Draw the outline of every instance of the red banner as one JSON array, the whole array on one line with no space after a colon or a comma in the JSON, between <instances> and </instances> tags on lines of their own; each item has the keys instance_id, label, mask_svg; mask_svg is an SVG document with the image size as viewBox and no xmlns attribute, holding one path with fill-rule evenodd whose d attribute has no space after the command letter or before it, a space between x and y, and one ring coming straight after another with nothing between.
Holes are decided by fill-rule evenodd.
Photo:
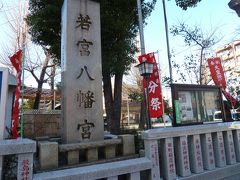
<instances>
[{"instance_id":1,"label":"red banner","mask_svg":"<svg viewBox=\"0 0 240 180\"><path fill-rule=\"evenodd\" d=\"M222 87L225 91L226 87L226 83L224 73L221 62L221 59L218 57L214 58L210 58L208 59L208 63L210 70L212 78L215 84L216 85Z\"/></svg>"},{"instance_id":2,"label":"red banner","mask_svg":"<svg viewBox=\"0 0 240 180\"><path fill-rule=\"evenodd\" d=\"M158 68L154 54L155 53L148 53L150 54L145 54L138 57L139 62L141 63L145 61L149 62L154 63L154 67L153 72L150 76L148 82L148 88L149 96L147 99L149 100L150 108L150 118L158 118L162 116L163 114L163 103L161 86L159 73ZM146 89L146 81L144 78L143 81L144 89ZM146 90L145 91L146 93Z\"/></svg>"},{"instance_id":3,"label":"red banner","mask_svg":"<svg viewBox=\"0 0 240 180\"><path fill-rule=\"evenodd\" d=\"M20 110L19 109L19 102L21 91L21 80L22 62L22 50L19 50L19 51L15 53L11 58L10 56L10 60L12 64L16 70L17 74L17 85L15 93L15 98L13 107L12 118L12 131L13 137L14 139L18 138L18 132L19 114Z\"/></svg>"},{"instance_id":4,"label":"red banner","mask_svg":"<svg viewBox=\"0 0 240 180\"><path fill-rule=\"evenodd\" d=\"M215 84L215 85L220 86L224 95L229 102L231 102L232 106L235 107L238 103L239 102L226 91L226 83L224 73L221 62L221 59L218 57L215 58L212 58L208 59L208 63L210 70L212 78Z\"/></svg>"},{"instance_id":5,"label":"red banner","mask_svg":"<svg viewBox=\"0 0 240 180\"><path fill-rule=\"evenodd\" d=\"M239 102L226 91L227 90L222 89L222 91L227 100L230 101L233 107L237 107L236 106L238 103Z\"/></svg>"}]
</instances>

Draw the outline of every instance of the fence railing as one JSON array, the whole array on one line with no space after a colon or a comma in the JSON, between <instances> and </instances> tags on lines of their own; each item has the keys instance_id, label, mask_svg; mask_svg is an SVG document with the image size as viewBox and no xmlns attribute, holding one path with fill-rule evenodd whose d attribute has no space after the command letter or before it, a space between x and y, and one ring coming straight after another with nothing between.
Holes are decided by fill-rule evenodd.
<instances>
[{"instance_id":1,"label":"fence railing","mask_svg":"<svg viewBox=\"0 0 240 180\"><path fill-rule=\"evenodd\" d=\"M137 158L135 159L127 160L108 163L94 165L82 167L68 169L35 174L33 180L64 180L71 179L88 180L92 180L105 178L108 180L117 180L119 175L126 175L124 179L135 180L140 180L140 177L141 171L150 170L151 168L151 163L149 159L145 158Z\"/></svg>"},{"instance_id":2,"label":"fence railing","mask_svg":"<svg viewBox=\"0 0 240 180\"><path fill-rule=\"evenodd\" d=\"M32 177L33 171L33 156L34 152L36 152L36 142L28 139L22 139L20 138L16 140L1 140L0 143L0 180L1 180L2 176L3 165L2 161L5 155L17 155L17 178L18 180L25 179L31 180L33 176ZM4 168L8 168L10 167L6 167Z\"/></svg>"},{"instance_id":3,"label":"fence railing","mask_svg":"<svg viewBox=\"0 0 240 180\"><path fill-rule=\"evenodd\" d=\"M236 176L240 171L240 123L217 123L215 124L211 124L190 126L152 129L144 132L143 136L145 148L145 156L152 161L151 180L159 180L161 176L164 179L208 179L222 179Z\"/></svg>"},{"instance_id":4,"label":"fence railing","mask_svg":"<svg viewBox=\"0 0 240 180\"><path fill-rule=\"evenodd\" d=\"M33 154L36 150L36 144L33 140L24 139L0 141L0 159L6 155L16 154L18 157L18 162L17 179L42 179L40 180L48 179L55 180L76 179L87 180L100 179L104 178L108 180L117 180L120 176L127 179L134 180L142 180L179 179L183 180L208 179L239 179L240 175L240 123L219 123L217 124L197 125L193 126L161 128L148 130L143 133L144 144L145 148L145 157L118 161L98 164L88 166L68 168L59 170L39 173L32 175L33 169ZM0 169L2 171L2 163ZM149 174L149 176L142 177Z\"/></svg>"}]
</instances>

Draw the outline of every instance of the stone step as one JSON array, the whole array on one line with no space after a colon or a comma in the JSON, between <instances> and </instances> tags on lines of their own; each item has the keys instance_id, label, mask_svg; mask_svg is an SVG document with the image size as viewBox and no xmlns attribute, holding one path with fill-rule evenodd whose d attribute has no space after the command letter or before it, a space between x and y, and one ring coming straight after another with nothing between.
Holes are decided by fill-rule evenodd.
<instances>
[{"instance_id":1,"label":"stone step","mask_svg":"<svg viewBox=\"0 0 240 180\"><path fill-rule=\"evenodd\" d=\"M62 170L72 168L78 167L89 166L93 165L106 163L119 161L131 159L139 158L139 155L137 154L133 155L130 155L126 156L116 157L112 159L104 159L92 162L84 162L80 164L74 165L68 165L56 168L49 170L45 170L35 169L34 172L37 173L46 172L58 170ZM38 163L37 161L34 162Z\"/></svg>"}]
</instances>

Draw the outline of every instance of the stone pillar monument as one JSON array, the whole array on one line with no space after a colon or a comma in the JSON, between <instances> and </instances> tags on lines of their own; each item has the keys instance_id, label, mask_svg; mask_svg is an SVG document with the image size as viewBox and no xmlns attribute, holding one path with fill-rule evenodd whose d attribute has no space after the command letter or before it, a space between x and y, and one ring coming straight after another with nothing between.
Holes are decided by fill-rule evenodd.
<instances>
[{"instance_id":1,"label":"stone pillar monument","mask_svg":"<svg viewBox=\"0 0 240 180\"><path fill-rule=\"evenodd\" d=\"M64 143L75 143L85 141L90 141L103 140L103 114L102 91L102 77L101 54L101 43L100 20L100 5L97 1L89 0L65 0L62 10L62 30L61 51L62 85L62 111L63 133L63 137Z\"/></svg>"}]
</instances>

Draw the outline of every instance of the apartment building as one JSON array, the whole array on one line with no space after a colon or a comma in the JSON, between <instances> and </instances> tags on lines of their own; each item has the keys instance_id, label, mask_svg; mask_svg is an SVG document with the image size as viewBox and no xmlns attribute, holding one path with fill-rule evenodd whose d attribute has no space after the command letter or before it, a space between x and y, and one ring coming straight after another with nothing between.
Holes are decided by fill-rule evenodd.
<instances>
[{"instance_id":1,"label":"apartment building","mask_svg":"<svg viewBox=\"0 0 240 180\"><path fill-rule=\"evenodd\" d=\"M227 81L234 78L238 80L239 83L240 79L240 40L236 40L232 42L223 46L215 50L215 52L216 56L221 58L222 60L222 64L225 74L226 81ZM210 83L212 79L211 77L209 68L206 61L205 67L202 67L205 69L203 77L203 84L212 84Z\"/></svg>"},{"instance_id":2,"label":"apartment building","mask_svg":"<svg viewBox=\"0 0 240 180\"><path fill-rule=\"evenodd\" d=\"M237 40L224 46L220 48L215 51L216 52L216 56L221 58L222 60L222 66L223 66L226 78L227 79L233 76L236 77L238 77L240 72L240 40Z\"/></svg>"}]
</instances>

